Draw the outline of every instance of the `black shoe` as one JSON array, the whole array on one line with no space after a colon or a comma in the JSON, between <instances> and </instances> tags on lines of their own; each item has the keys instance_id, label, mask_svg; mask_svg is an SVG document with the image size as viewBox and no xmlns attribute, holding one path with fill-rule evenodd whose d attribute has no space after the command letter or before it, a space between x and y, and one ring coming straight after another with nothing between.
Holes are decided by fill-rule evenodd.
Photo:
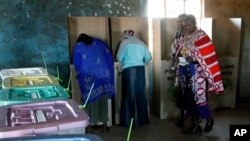
<instances>
[{"instance_id":1,"label":"black shoe","mask_svg":"<svg viewBox=\"0 0 250 141\"><path fill-rule=\"evenodd\" d=\"M202 130L200 126L195 127L191 128L190 128L186 130L183 131L183 134L190 135L201 135L202 134Z\"/></svg>"},{"instance_id":2,"label":"black shoe","mask_svg":"<svg viewBox=\"0 0 250 141\"><path fill-rule=\"evenodd\" d=\"M211 120L206 122L206 127L205 125L204 132L207 133L208 133L213 129L214 121L212 118Z\"/></svg>"}]
</instances>

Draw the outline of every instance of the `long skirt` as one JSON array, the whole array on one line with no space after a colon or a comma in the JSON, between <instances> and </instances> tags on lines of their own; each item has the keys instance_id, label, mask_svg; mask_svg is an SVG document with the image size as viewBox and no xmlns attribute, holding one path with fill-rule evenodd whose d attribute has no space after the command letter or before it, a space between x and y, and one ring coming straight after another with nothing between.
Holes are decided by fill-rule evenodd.
<instances>
[{"instance_id":1,"label":"long skirt","mask_svg":"<svg viewBox=\"0 0 250 141\"><path fill-rule=\"evenodd\" d=\"M125 68L122 72L122 98L121 102L120 121L120 125L123 126L129 127L132 117L133 119L133 127L135 127L149 123L148 110L148 106L146 93L145 78L145 67L143 66L137 66L133 67Z\"/></svg>"},{"instance_id":2,"label":"long skirt","mask_svg":"<svg viewBox=\"0 0 250 141\"><path fill-rule=\"evenodd\" d=\"M179 76L179 83L181 87L183 93L185 110L187 111L187 113L197 117L198 115L200 118L204 118L208 119L212 117L211 110L210 112L208 101L207 89L208 85L203 71L202 70L201 66L197 64L191 64L188 66L182 66L180 67Z\"/></svg>"},{"instance_id":3,"label":"long skirt","mask_svg":"<svg viewBox=\"0 0 250 141\"><path fill-rule=\"evenodd\" d=\"M85 110L88 115L89 116L91 125L95 125L99 122L103 122L103 123L108 121L109 120L108 117L108 98L107 96L103 96L99 98L98 99L91 103L88 103L85 109Z\"/></svg>"}]
</instances>

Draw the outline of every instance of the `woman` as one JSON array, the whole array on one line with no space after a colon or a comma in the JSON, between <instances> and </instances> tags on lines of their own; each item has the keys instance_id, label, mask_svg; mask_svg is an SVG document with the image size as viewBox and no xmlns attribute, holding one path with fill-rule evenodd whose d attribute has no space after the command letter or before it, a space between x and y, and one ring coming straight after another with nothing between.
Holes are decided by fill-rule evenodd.
<instances>
[{"instance_id":1,"label":"woman","mask_svg":"<svg viewBox=\"0 0 250 141\"><path fill-rule=\"evenodd\" d=\"M133 122L135 127L149 123L148 110L147 98L146 93L145 68L145 64L149 62L152 58L150 53L148 49L145 44L140 40L133 36L134 32L133 30L125 30L124 33L123 39L120 45L117 55L117 59L122 65L122 99L121 103L120 122L121 126L129 127L132 117L134 122Z\"/></svg>"},{"instance_id":2,"label":"woman","mask_svg":"<svg viewBox=\"0 0 250 141\"><path fill-rule=\"evenodd\" d=\"M90 118L90 124L95 125L99 122L104 122L104 132L108 131L107 125L108 117L108 98L114 97L114 71L112 55L109 50L107 45L102 40L91 37L85 34L80 34L77 40L77 42L74 48L73 64L77 73L77 77L81 92L81 96L83 104L87 104L85 110L88 114Z\"/></svg>"},{"instance_id":3,"label":"woman","mask_svg":"<svg viewBox=\"0 0 250 141\"><path fill-rule=\"evenodd\" d=\"M177 46L180 39L183 38L185 32L184 31L184 21L186 14L180 14L177 19L177 30L174 37L171 48L171 57L175 58L175 55ZM182 127L184 126L185 116L185 108L183 102L184 104L184 97L182 93L178 91L177 90L175 102L178 109L179 107L180 111L180 117L178 121L176 122L176 126L178 127ZM177 64L176 59L173 59L171 70L176 71L175 67ZM179 86L178 85L176 82L175 86ZM174 76L179 75L175 73ZM177 82L179 81L175 81Z\"/></svg>"},{"instance_id":4,"label":"woman","mask_svg":"<svg viewBox=\"0 0 250 141\"><path fill-rule=\"evenodd\" d=\"M175 58L178 62L176 66L177 72L178 73L177 77L176 82L180 87L184 96L185 104L185 109L187 110L187 114L191 116L191 126L183 131L186 134L201 134L202 132L201 128L199 124L199 118L203 118L207 119L206 125L204 131L206 134L212 130L214 122L211 112L209 108L208 99L208 93L222 94L224 91L220 70L214 46L208 36L204 31L197 29L195 16L191 15L187 15L184 20L185 30L185 36L181 37L175 50Z\"/></svg>"}]
</instances>

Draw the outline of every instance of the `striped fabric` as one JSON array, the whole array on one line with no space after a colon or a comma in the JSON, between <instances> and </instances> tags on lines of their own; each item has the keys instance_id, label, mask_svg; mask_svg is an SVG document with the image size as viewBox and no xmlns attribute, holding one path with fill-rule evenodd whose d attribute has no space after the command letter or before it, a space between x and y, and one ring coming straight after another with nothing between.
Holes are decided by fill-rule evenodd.
<instances>
[{"instance_id":1,"label":"striped fabric","mask_svg":"<svg viewBox=\"0 0 250 141\"><path fill-rule=\"evenodd\" d=\"M212 42L208 36L204 31L200 30L199 31L197 35L196 33L196 38L194 44L195 45L194 48L195 52L194 53L196 60L200 63L202 67L205 72L205 75L208 81L209 85L209 91L211 91L215 93L216 94L222 94L224 91L223 84L221 76L220 68L218 62L217 56L215 52L215 48Z\"/></svg>"}]
</instances>

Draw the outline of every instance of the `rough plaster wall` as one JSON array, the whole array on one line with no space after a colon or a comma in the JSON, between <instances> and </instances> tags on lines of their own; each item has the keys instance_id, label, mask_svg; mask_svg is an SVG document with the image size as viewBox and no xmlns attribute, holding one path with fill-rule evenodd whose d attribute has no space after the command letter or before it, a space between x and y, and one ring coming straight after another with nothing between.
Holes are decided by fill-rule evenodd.
<instances>
[{"instance_id":1,"label":"rough plaster wall","mask_svg":"<svg viewBox=\"0 0 250 141\"><path fill-rule=\"evenodd\" d=\"M68 40L67 17L70 16L144 16L147 2L144 0L0 0L0 6L1 4L0 13L0 51L1 55L0 62L0 69L22 67L31 67L44 66L43 59L44 56L49 73L56 76L56 66L58 66L61 78L63 81L63 86L67 86L69 75L69 55Z\"/></svg>"},{"instance_id":2,"label":"rough plaster wall","mask_svg":"<svg viewBox=\"0 0 250 141\"><path fill-rule=\"evenodd\" d=\"M249 10L250 5L250 1L248 0L206 0L205 3L205 16L208 17L220 18L221 17L229 17L227 18L237 17L242 18L242 22L241 47L240 59L239 76L238 93L239 97L250 97L250 79L248 79L250 75L249 73L250 71L250 19L250 8Z\"/></svg>"}]
</instances>

